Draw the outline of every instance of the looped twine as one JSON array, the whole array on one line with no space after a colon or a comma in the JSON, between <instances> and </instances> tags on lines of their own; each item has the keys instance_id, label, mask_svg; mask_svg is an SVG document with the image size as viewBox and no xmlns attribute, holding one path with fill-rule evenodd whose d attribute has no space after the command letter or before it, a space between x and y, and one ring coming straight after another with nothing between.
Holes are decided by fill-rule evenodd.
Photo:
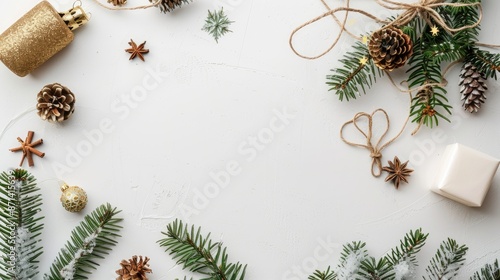
<instances>
[{"instance_id":1,"label":"looped twine","mask_svg":"<svg viewBox=\"0 0 500 280\"><path fill-rule=\"evenodd\" d=\"M356 114L352 120L350 120L343 124L340 130L340 136L343 142L349 145L368 149L370 153L371 159L372 157L371 172L374 177L379 177L382 172L382 150L397 139L405 129L408 119L406 120L404 125L398 134L394 137L383 144L380 144L388 132L390 127L390 122L389 117L386 111L380 108L378 108L370 114L364 112L360 112ZM381 113L384 115L386 122L386 127L384 131L378 140L374 145L372 142L373 130L373 118L376 113ZM349 141L345 139L343 134L344 128L352 123L358 131L363 135L366 140L366 144L357 143ZM362 118L366 118L368 122L367 131L362 130L358 124L358 123Z\"/></svg>"},{"instance_id":2,"label":"looped twine","mask_svg":"<svg viewBox=\"0 0 500 280\"><path fill-rule=\"evenodd\" d=\"M448 32L452 33L467 29L476 27L480 24L483 15L481 2L469 3L444 3L445 0L421 0L416 3L404 3L391 0L376 0L377 4L389 10L399 10L403 12L392 21L379 18L369 12L359 9L351 8L349 5L351 0L347 0L345 6L332 9L326 4L325 0L320 0L328 11L323 14L304 23L292 31L289 38L289 44L293 52L299 57L312 60L322 57L334 48L337 44L342 34L345 32L355 39L359 40L362 39L355 35L347 29L346 24L349 13L356 13L364 16L384 25L381 29L391 26L404 26L418 16L425 20L430 25L436 24ZM293 38L298 31L305 27L329 16L331 16L340 28L340 31L334 39L330 46L326 50L319 54L314 56L307 56L300 53L296 50L293 44ZM477 21L470 25L454 28L448 26L444 19L435 9L439 7L446 7L444 6L463 7L477 6L479 11L479 16ZM341 22L335 14L339 12L345 12L345 18Z\"/></svg>"},{"instance_id":3,"label":"looped twine","mask_svg":"<svg viewBox=\"0 0 500 280\"><path fill-rule=\"evenodd\" d=\"M403 10L405 11L396 18L385 26L402 26L407 24L418 16L427 22L427 24L431 25L435 24L439 26L450 33L472 28L477 27L480 23L482 19L482 7L480 2L472 3L444 3L444 0L421 0L417 3L405 3L388 0L377 0L377 3L381 6L390 10ZM464 26L457 28L453 28L448 25L440 14L434 8L445 7L445 6L464 7L477 6L479 10L479 17L477 21L470 25Z\"/></svg>"}]
</instances>

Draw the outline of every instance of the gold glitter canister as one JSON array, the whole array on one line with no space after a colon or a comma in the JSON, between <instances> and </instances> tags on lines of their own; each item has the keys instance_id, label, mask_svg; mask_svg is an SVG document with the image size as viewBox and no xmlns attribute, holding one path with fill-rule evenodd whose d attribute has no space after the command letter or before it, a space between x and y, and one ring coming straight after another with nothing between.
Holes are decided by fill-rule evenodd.
<instances>
[{"instance_id":1,"label":"gold glitter canister","mask_svg":"<svg viewBox=\"0 0 500 280\"><path fill-rule=\"evenodd\" d=\"M79 5L65 12L59 14L50 3L46 1L42 1L12 25L3 33L0 36L0 60L14 73L22 77L27 75L69 44L73 40L74 36L71 31L88 22L88 17Z\"/></svg>"}]
</instances>

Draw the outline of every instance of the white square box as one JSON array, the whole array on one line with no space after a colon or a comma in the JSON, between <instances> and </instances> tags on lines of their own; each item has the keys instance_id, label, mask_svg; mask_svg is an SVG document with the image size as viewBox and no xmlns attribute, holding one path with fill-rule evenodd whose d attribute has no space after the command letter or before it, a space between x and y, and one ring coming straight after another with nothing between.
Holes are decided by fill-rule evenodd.
<instances>
[{"instance_id":1,"label":"white square box","mask_svg":"<svg viewBox=\"0 0 500 280\"><path fill-rule=\"evenodd\" d=\"M480 207L490 187L492 181L499 165L500 161L486 154L457 143L447 146L443 154L442 159L433 183L431 186L431 190L446 197L471 207Z\"/></svg>"}]
</instances>

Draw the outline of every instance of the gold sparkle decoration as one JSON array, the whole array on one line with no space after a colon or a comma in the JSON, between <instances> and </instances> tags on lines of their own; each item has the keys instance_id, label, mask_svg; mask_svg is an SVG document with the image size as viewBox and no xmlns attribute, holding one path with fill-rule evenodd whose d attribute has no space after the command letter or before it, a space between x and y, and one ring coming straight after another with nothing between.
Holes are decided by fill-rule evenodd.
<instances>
[{"instance_id":1,"label":"gold sparkle decoration","mask_svg":"<svg viewBox=\"0 0 500 280\"><path fill-rule=\"evenodd\" d=\"M367 61L368 63L368 58L365 56L359 60L360 64L362 65L366 65Z\"/></svg>"},{"instance_id":2,"label":"gold sparkle decoration","mask_svg":"<svg viewBox=\"0 0 500 280\"><path fill-rule=\"evenodd\" d=\"M433 36L437 36L439 32L439 28L435 25L433 27L432 26L430 31L432 35Z\"/></svg>"},{"instance_id":3,"label":"gold sparkle decoration","mask_svg":"<svg viewBox=\"0 0 500 280\"><path fill-rule=\"evenodd\" d=\"M362 43L366 45L367 45L369 40L368 35L367 37L366 35L362 37Z\"/></svg>"},{"instance_id":4,"label":"gold sparkle decoration","mask_svg":"<svg viewBox=\"0 0 500 280\"><path fill-rule=\"evenodd\" d=\"M24 15L0 35L0 58L5 65L13 72L17 75L22 77L27 75L65 47L73 40L74 35L71 31L84 24L88 21L88 17L78 5L67 12L59 13L48 1L42 1Z\"/></svg>"},{"instance_id":5,"label":"gold sparkle decoration","mask_svg":"<svg viewBox=\"0 0 500 280\"><path fill-rule=\"evenodd\" d=\"M85 191L81 188L77 186L68 186L67 184L63 184L61 187L62 194L60 198L62 205L67 211L72 212L79 212L84 209L87 203L87 195Z\"/></svg>"}]
</instances>

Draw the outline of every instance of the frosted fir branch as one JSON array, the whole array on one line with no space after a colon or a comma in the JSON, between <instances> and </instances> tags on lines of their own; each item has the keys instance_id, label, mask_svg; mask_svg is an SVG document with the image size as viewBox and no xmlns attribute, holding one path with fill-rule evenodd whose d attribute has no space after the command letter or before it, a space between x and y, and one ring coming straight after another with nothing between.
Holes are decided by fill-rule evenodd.
<instances>
[{"instance_id":1,"label":"frosted fir branch","mask_svg":"<svg viewBox=\"0 0 500 280\"><path fill-rule=\"evenodd\" d=\"M458 271L463 265L465 261L465 255L468 249L465 245L458 245L456 241L452 239L448 239L447 241L443 241L429 265L426 269L427 275L424 279L435 280L447 279L451 279L457 275Z\"/></svg>"},{"instance_id":2,"label":"frosted fir branch","mask_svg":"<svg viewBox=\"0 0 500 280\"><path fill-rule=\"evenodd\" d=\"M102 205L86 216L82 222L72 232L70 241L62 248L50 269L50 274L45 274L43 280L59 280L88 279L87 275L91 273L91 270L95 269L99 264L93 260L97 258L103 259L112 249L112 246L116 245L119 231L122 227L118 224L123 220L115 217L119 212L108 203Z\"/></svg>"},{"instance_id":3,"label":"frosted fir branch","mask_svg":"<svg viewBox=\"0 0 500 280\"><path fill-rule=\"evenodd\" d=\"M394 280L396 280L415 279L416 269L416 265L412 262L405 259L401 261L393 266L394 276Z\"/></svg>"},{"instance_id":4,"label":"frosted fir branch","mask_svg":"<svg viewBox=\"0 0 500 280\"><path fill-rule=\"evenodd\" d=\"M13 279L18 280L31 279L38 274L38 259L42 252L42 248L40 244L41 239L39 237L43 228L41 221L43 218L39 214L42 201L39 189L36 185L34 177L26 171L21 169L16 169L0 174L0 247L3 254L0 261L0 275L0 279Z\"/></svg>"},{"instance_id":5,"label":"frosted fir branch","mask_svg":"<svg viewBox=\"0 0 500 280\"><path fill-rule=\"evenodd\" d=\"M214 37L215 40L218 44L218 39L227 33L232 31L228 27L234 22L229 20L224 12L222 7L219 11L214 10L212 13L209 9L208 11L208 15L202 30L207 32Z\"/></svg>"},{"instance_id":6,"label":"frosted fir branch","mask_svg":"<svg viewBox=\"0 0 500 280\"><path fill-rule=\"evenodd\" d=\"M338 279L353 279L355 275L357 275L360 269L362 263L368 258L368 254L364 248L366 243L358 242L353 242L347 244L343 246L343 251L341 257L341 261L338 267L337 271Z\"/></svg>"},{"instance_id":7,"label":"frosted fir branch","mask_svg":"<svg viewBox=\"0 0 500 280\"><path fill-rule=\"evenodd\" d=\"M76 272L77 264L81 258L91 254L96 246L96 240L103 228L98 228L95 232L86 238L82 244L83 246L76 251L73 255L73 259L65 266L61 269L60 274L65 280L72 280Z\"/></svg>"}]
</instances>

